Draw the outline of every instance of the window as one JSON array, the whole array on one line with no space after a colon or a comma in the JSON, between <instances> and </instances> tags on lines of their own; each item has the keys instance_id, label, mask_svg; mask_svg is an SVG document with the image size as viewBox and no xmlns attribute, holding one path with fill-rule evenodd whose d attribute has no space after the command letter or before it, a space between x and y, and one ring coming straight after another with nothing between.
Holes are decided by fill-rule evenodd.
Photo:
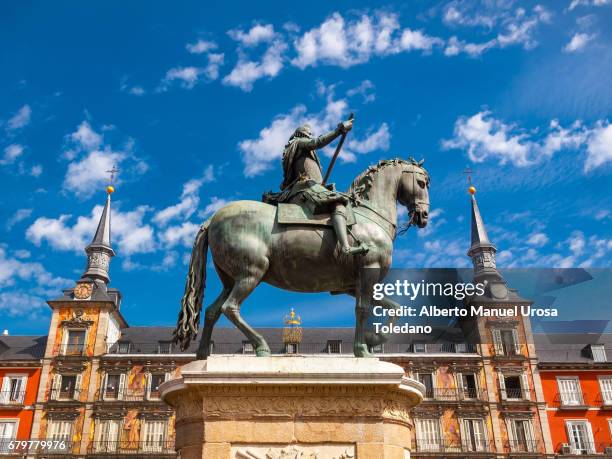
<instances>
[{"instance_id":1,"label":"window","mask_svg":"<svg viewBox=\"0 0 612 459\"><path fill-rule=\"evenodd\" d=\"M486 436L484 428L484 424L482 419L464 419L462 427L463 427L462 435L464 451L486 451Z\"/></svg>"},{"instance_id":2,"label":"window","mask_svg":"<svg viewBox=\"0 0 612 459\"><path fill-rule=\"evenodd\" d=\"M425 386L425 398L434 398L433 375L430 373L419 373L417 376L417 380Z\"/></svg>"},{"instance_id":3,"label":"window","mask_svg":"<svg viewBox=\"0 0 612 459\"><path fill-rule=\"evenodd\" d=\"M580 406L584 405L582 394L580 388L580 383L578 377L565 377L561 378L557 378L560 402L562 406Z\"/></svg>"},{"instance_id":4,"label":"window","mask_svg":"<svg viewBox=\"0 0 612 459\"><path fill-rule=\"evenodd\" d=\"M158 353L161 354L170 354L172 350L172 342L168 341L160 341L158 344Z\"/></svg>"},{"instance_id":5,"label":"window","mask_svg":"<svg viewBox=\"0 0 612 459\"><path fill-rule=\"evenodd\" d=\"M94 450L97 452L116 452L118 445L120 422L119 420L98 420L96 426L95 435Z\"/></svg>"},{"instance_id":6,"label":"window","mask_svg":"<svg viewBox=\"0 0 612 459\"><path fill-rule=\"evenodd\" d=\"M143 431L143 450L146 452L163 452L166 432L166 421L159 421L145 421Z\"/></svg>"},{"instance_id":7,"label":"window","mask_svg":"<svg viewBox=\"0 0 612 459\"><path fill-rule=\"evenodd\" d=\"M23 375L6 375L2 380L2 384L0 392L0 404L18 404L23 403L27 381L27 376Z\"/></svg>"},{"instance_id":8,"label":"window","mask_svg":"<svg viewBox=\"0 0 612 459\"><path fill-rule=\"evenodd\" d=\"M254 353L254 349L252 343L249 341L243 341L242 344L242 353L245 354Z\"/></svg>"},{"instance_id":9,"label":"window","mask_svg":"<svg viewBox=\"0 0 612 459\"><path fill-rule=\"evenodd\" d=\"M296 354L298 353L299 345L298 343L286 343L285 348L285 353L288 354Z\"/></svg>"},{"instance_id":10,"label":"window","mask_svg":"<svg viewBox=\"0 0 612 459\"><path fill-rule=\"evenodd\" d=\"M493 329L492 331L493 335L495 354L509 356L520 355L520 347L518 337L517 329Z\"/></svg>"},{"instance_id":11,"label":"window","mask_svg":"<svg viewBox=\"0 0 612 459\"><path fill-rule=\"evenodd\" d=\"M106 374L105 379L103 386L103 400L123 399L125 390L125 384L126 374Z\"/></svg>"},{"instance_id":12,"label":"window","mask_svg":"<svg viewBox=\"0 0 612 459\"><path fill-rule=\"evenodd\" d=\"M425 353L426 351L426 344L424 343L413 343L413 352L418 353Z\"/></svg>"},{"instance_id":13,"label":"window","mask_svg":"<svg viewBox=\"0 0 612 459\"><path fill-rule=\"evenodd\" d=\"M61 420L51 420L47 427L47 440L62 441L69 442L71 439L72 427L73 421Z\"/></svg>"},{"instance_id":14,"label":"window","mask_svg":"<svg viewBox=\"0 0 612 459\"><path fill-rule=\"evenodd\" d=\"M476 375L473 373L458 373L457 378L459 397L463 399L474 399L478 398L478 389Z\"/></svg>"},{"instance_id":15,"label":"window","mask_svg":"<svg viewBox=\"0 0 612 459\"><path fill-rule=\"evenodd\" d=\"M438 419L417 419L416 427L417 431L417 450L420 452L434 452L442 450L442 446L439 421Z\"/></svg>"},{"instance_id":16,"label":"window","mask_svg":"<svg viewBox=\"0 0 612 459\"><path fill-rule=\"evenodd\" d=\"M570 421L566 421L566 425L568 437L572 450L572 454L594 454L595 450L592 430L589 422L585 420L572 420Z\"/></svg>"},{"instance_id":17,"label":"window","mask_svg":"<svg viewBox=\"0 0 612 459\"><path fill-rule=\"evenodd\" d=\"M4 453L8 454L12 452L9 448L10 442L16 439L16 437L18 422L17 420L0 420L0 454Z\"/></svg>"},{"instance_id":18,"label":"window","mask_svg":"<svg viewBox=\"0 0 612 459\"><path fill-rule=\"evenodd\" d=\"M327 352L330 353L341 354L342 351L341 346L341 340L328 340L327 343Z\"/></svg>"},{"instance_id":19,"label":"window","mask_svg":"<svg viewBox=\"0 0 612 459\"><path fill-rule=\"evenodd\" d=\"M64 355L81 355L84 353L86 333L86 330L78 329L79 330L65 329L65 335L62 352L60 352Z\"/></svg>"},{"instance_id":20,"label":"window","mask_svg":"<svg viewBox=\"0 0 612 459\"><path fill-rule=\"evenodd\" d=\"M372 346L371 345L370 351L373 353L384 353L384 343L383 343Z\"/></svg>"},{"instance_id":21,"label":"window","mask_svg":"<svg viewBox=\"0 0 612 459\"><path fill-rule=\"evenodd\" d=\"M169 373L150 373L148 377L147 388L147 398L150 400L160 400L160 395L159 388L161 384L169 379Z\"/></svg>"},{"instance_id":22,"label":"window","mask_svg":"<svg viewBox=\"0 0 612 459\"><path fill-rule=\"evenodd\" d=\"M122 354L126 354L130 353L131 343L126 341L119 341L117 344L117 353Z\"/></svg>"},{"instance_id":23,"label":"window","mask_svg":"<svg viewBox=\"0 0 612 459\"><path fill-rule=\"evenodd\" d=\"M512 452L534 452L536 448L531 421L529 420L520 420L516 419L511 421L511 430L510 434L511 438L510 444Z\"/></svg>"},{"instance_id":24,"label":"window","mask_svg":"<svg viewBox=\"0 0 612 459\"><path fill-rule=\"evenodd\" d=\"M600 389L602 397L603 403L606 405L612 405L612 377L600 377L599 379Z\"/></svg>"},{"instance_id":25,"label":"window","mask_svg":"<svg viewBox=\"0 0 612 459\"><path fill-rule=\"evenodd\" d=\"M526 400L530 399L530 391L527 376L525 373L519 374L508 374L498 373L500 389L500 393L502 400Z\"/></svg>"},{"instance_id":26,"label":"window","mask_svg":"<svg viewBox=\"0 0 612 459\"><path fill-rule=\"evenodd\" d=\"M82 375L69 375L55 374L52 381L51 398L53 400L63 400L78 399L80 394Z\"/></svg>"},{"instance_id":27,"label":"window","mask_svg":"<svg viewBox=\"0 0 612 459\"><path fill-rule=\"evenodd\" d=\"M591 345L590 347L592 355L593 360L596 362L607 362L607 358L605 349L604 345Z\"/></svg>"}]
</instances>

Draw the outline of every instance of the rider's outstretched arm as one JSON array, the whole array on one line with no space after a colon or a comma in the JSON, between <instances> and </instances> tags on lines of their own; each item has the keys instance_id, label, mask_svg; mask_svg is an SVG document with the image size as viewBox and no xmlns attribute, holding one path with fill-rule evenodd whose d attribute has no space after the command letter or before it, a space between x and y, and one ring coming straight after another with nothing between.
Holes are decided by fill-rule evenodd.
<instances>
[{"instance_id":1,"label":"rider's outstretched arm","mask_svg":"<svg viewBox=\"0 0 612 459\"><path fill-rule=\"evenodd\" d=\"M340 123L336 129L320 136L316 138L311 139L305 138L299 138L300 148L304 148L309 150L318 149L325 147L344 132L341 124Z\"/></svg>"}]
</instances>

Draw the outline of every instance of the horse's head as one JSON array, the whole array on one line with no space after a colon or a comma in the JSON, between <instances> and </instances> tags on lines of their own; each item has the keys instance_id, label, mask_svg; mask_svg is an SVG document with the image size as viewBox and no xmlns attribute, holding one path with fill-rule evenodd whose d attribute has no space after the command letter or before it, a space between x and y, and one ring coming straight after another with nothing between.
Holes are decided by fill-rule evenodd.
<instances>
[{"instance_id":1,"label":"horse's head","mask_svg":"<svg viewBox=\"0 0 612 459\"><path fill-rule=\"evenodd\" d=\"M410 216L409 224L415 224L421 228L425 227L428 222L428 216L430 204L429 199L429 188L430 180L427 171L422 167L423 161L418 162L411 159L408 164L405 165L400 178L398 189L398 201L407 208Z\"/></svg>"}]
</instances>

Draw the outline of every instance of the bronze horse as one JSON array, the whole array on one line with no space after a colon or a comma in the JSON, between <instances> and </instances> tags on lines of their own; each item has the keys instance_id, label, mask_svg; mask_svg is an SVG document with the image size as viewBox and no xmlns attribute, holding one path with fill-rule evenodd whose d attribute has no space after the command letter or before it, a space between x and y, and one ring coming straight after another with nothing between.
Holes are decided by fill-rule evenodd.
<instances>
[{"instance_id":1,"label":"bronze horse","mask_svg":"<svg viewBox=\"0 0 612 459\"><path fill-rule=\"evenodd\" d=\"M356 222L351 229L352 236L370 247L366 255L354 256L339 255L336 241L332 228L281 224L276 221L276 206L256 201L234 201L221 208L201 226L194 243L182 305L174 338L185 349L197 335L205 285L207 249L211 251L215 268L223 285L223 290L214 302L206 309L203 332L197 353L198 359L204 359L209 355L212 329L222 313L250 340L258 357L270 355L270 349L264 338L251 327L240 315L240 305L262 281L288 291L345 293L356 297L356 324L354 342L354 354L358 357L371 356L366 339L366 324L372 300L371 292L374 284L382 279L391 265L393 242L397 234L397 202L406 207L410 217L409 223L422 228L427 224L429 208L429 177L421 162L411 160L394 159L380 161L377 165L371 166L354 180L347 193L352 201ZM363 272L377 272L365 280ZM377 268L365 271L361 268ZM387 307L395 307L390 301Z\"/></svg>"}]
</instances>

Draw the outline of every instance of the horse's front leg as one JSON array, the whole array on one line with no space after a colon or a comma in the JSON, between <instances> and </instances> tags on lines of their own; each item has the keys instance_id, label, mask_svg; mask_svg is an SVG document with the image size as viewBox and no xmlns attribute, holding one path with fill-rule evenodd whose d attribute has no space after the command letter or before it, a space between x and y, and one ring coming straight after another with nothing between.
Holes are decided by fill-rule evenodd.
<instances>
[{"instance_id":1,"label":"horse's front leg","mask_svg":"<svg viewBox=\"0 0 612 459\"><path fill-rule=\"evenodd\" d=\"M356 321L354 343L354 355L357 357L373 357L369 351L366 339L366 329L372 303L373 290L374 284L378 281L380 270L377 266L360 269L359 280L355 294L356 300L356 307L355 309Z\"/></svg>"}]
</instances>

